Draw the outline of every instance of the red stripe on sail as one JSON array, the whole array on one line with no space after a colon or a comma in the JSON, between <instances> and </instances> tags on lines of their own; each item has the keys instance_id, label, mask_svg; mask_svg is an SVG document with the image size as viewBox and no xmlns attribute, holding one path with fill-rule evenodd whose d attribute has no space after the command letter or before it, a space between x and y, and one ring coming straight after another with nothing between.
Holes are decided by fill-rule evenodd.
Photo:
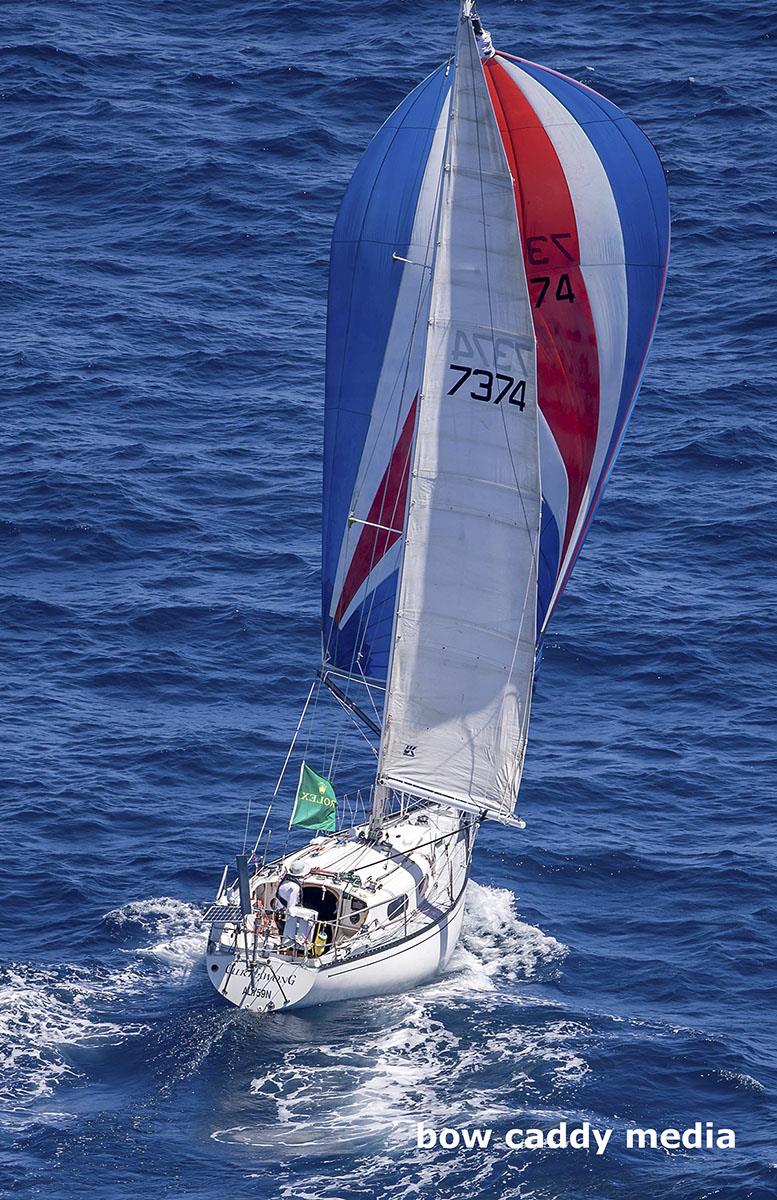
<instances>
[{"instance_id":1,"label":"red stripe on sail","mask_svg":"<svg viewBox=\"0 0 777 1200\"><path fill-rule=\"evenodd\" d=\"M400 537L404 523L408 488L410 455L417 408L417 395L408 412L401 432L368 513L367 522L363 527L347 572L334 618L338 624L370 573Z\"/></svg>"},{"instance_id":2,"label":"red stripe on sail","mask_svg":"<svg viewBox=\"0 0 777 1200\"><path fill-rule=\"evenodd\" d=\"M595 326L580 266L579 241L574 209L567 179L548 134L520 88L496 59L484 63L486 80L513 178L537 344L538 402L562 455L568 479L568 505L561 557L566 553L592 466L599 420L599 367Z\"/></svg>"}]
</instances>

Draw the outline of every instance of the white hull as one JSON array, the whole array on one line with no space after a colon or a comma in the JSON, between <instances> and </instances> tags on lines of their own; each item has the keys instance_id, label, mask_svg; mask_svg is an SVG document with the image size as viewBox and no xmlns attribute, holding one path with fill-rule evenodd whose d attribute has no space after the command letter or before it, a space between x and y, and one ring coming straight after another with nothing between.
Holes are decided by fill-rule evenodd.
<instances>
[{"instance_id":1,"label":"white hull","mask_svg":"<svg viewBox=\"0 0 777 1200\"><path fill-rule=\"evenodd\" d=\"M462 891L461 898L440 923L402 943L372 953L363 959L320 967L294 964L278 955L269 955L266 962L258 961L254 969L252 990L250 969L239 958L208 956L209 973L220 994L235 1006L261 1013L287 1008L299 1008L336 1001L400 992L429 980L446 965L459 939L463 915L464 895ZM217 965L218 975L211 968Z\"/></svg>"},{"instance_id":2,"label":"white hull","mask_svg":"<svg viewBox=\"0 0 777 1200\"><path fill-rule=\"evenodd\" d=\"M237 1007L261 1013L403 991L429 980L447 964L459 938L463 915L464 899L475 826L460 823L459 818L446 817L450 830L444 843L445 855L425 853L429 873L415 880L425 898L405 919L376 925L368 936L349 938L343 949L335 945L319 958L259 943L247 928L226 927L226 931L214 923L207 954L208 975L219 994ZM373 874L387 873L390 854L370 864ZM407 855L403 871L409 878L419 858ZM401 822L393 823L398 837L405 833ZM375 883L372 894L382 895ZM440 878L444 864L444 888Z\"/></svg>"}]
</instances>

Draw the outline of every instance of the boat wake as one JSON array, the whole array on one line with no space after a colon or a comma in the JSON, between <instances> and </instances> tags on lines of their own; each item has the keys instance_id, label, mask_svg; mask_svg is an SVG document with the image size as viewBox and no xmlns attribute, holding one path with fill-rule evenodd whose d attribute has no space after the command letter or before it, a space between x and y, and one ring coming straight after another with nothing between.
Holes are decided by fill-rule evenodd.
<instances>
[{"instance_id":1,"label":"boat wake","mask_svg":"<svg viewBox=\"0 0 777 1200\"><path fill-rule=\"evenodd\" d=\"M276 1015L270 1020L239 1013L225 1023L209 1002L205 1015L194 1012L188 991L199 979L205 936L196 907L172 899L155 898L126 905L105 915L102 928L114 947L93 964L8 966L0 978L0 1049L5 1069L0 1091L6 1129L38 1120L66 1120L65 1085L89 1082L84 1051L102 1052L126 1044L123 1073L133 1057L160 1056L154 1028L166 1020L176 1041L167 1045L164 1070L154 1085L156 1095L171 1099L180 1085L190 1091L196 1077L209 1075L209 1046L219 1041L219 1072L206 1086L216 1111L203 1132L232 1154L249 1155L251 1171L275 1170L282 1161L290 1195L300 1195L296 1163L315 1195L334 1198L334 1182L308 1165L338 1152L353 1160L354 1182L379 1176L389 1159L414 1154L416 1122L459 1124L506 1121L516 1093L529 1105L552 1091L561 1099L587 1068L579 1049L581 1031L550 1001L531 992L553 982L567 948L518 917L512 892L470 882L462 939L446 972L426 986L406 994ZM178 993L186 996L186 1022L169 1019ZM348 1161L336 1195L348 1194ZM223 1082L228 1060L234 1069L229 1090ZM513 1025L505 1029L505 1014L514 1011Z\"/></svg>"},{"instance_id":2,"label":"boat wake","mask_svg":"<svg viewBox=\"0 0 777 1200\"><path fill-rule=\"evenodd\" d=\"M538 1064L561 1086L581 1076L587 1067L575 1048L577 1030L572 1022L554 1018L539 1025L521 1019L532 1002L520 995L520 982L551 980L567 948L517 917L514 896L509 890L469 883L462 940L445 974L414 992L351 1005L322 1019L311 1013L276 1017L294 1043L280 1049L267 1069L253 1077L242 1113L252 1119L211 1133L215 1140L251 1148L270 1161L358 1152L360 1156L412 1149L417 1121L450 1125L499 1120L510 1111L496 1099L519 1086L530 1089ZM516 1024L506 1031L503 1018L507 1006L516 1005ZM495 1072L508 1086L495 1086Z\"/></svg>"},{"instance_id":3,"label":"boat wake","mask_svg":"<svg viewBox=\"0 0 777 1200\"><path fill-rule=\"evenodd\" d=\"M122 962L40 966L27 963L12 963L0 970L0 1099L9 1119L23 1119L25 1107L50 1097L61 1083L77 1080L79 1073L68 1052L77 1049L116 1046L147 1031L148 1023L134 1013L151 993L184 983L206 947L199 909L180 901L164 897L131 903L104 916L107 932L118 942Z\"/></svg>"},{"instance_id":4,"label":"boat wake","mask_svg":"<svg viewBox=\"0 0 777 1200\"><path fill-rule=\"evenodd\" d=\"M105 922L119 932L123 939L128 940L135 935L141 943L132 951L141 959L156 960L169 977L170 982L180 983L185 981L204 954L206 937L201 911L198 907L177 899L163 897L149 900L132 902L105 915ZM141 944L147 939L151 939L151 945Z\"/></svg>"},{"instance_id":5,"label":"boat wake","mask_svg":"<svg viewBox=\"0 0 777 1200\"><path fill-rule=\"evenodd\" d=\"M521 920L517 913L515 896L509 889L483 885L470 880L467 891L465 919L460 942L442 979L432 986L444 989L449 986L455 991L461 989L466 996L473 990L496 993L518 979L531 979L537 976L547 977L548 972L563 959L568 948L536 927ZM511 988L511 999L520 1002Z\"/></svg>"}]
</instances>

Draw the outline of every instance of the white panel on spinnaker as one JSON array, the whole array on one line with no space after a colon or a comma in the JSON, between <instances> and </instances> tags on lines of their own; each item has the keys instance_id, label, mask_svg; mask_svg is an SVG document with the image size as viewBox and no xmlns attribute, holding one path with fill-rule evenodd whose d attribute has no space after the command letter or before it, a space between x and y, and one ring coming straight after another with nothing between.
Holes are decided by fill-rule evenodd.
<instances>
[{"instance_id":1,"label":"white panel on spinnaker","mask_svg":"<svg viewBox=\"0 0 777 1200\"><path fill-rule=\"evenodd\" d=\"M437 253L434 262L429 330L412 474L408 516L378 778L388 786L473 803L505 816L514 809L525 747L534 663L540 494L534 336L511 177L470 25L465 15L459 29Z\"/></svg>"}]
</instances>

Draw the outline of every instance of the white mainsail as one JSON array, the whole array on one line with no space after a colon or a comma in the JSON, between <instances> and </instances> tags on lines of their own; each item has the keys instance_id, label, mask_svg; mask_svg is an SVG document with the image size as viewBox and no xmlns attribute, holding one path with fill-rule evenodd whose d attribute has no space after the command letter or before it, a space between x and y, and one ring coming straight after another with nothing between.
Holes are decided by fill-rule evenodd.
<instances>
[{"instance_id":1,"label":"white mainsail","mask_svg":"<svg viewBox=\"0 0 777 1200\"><path fill-rule=\"evenodd\" d=\"M529 296L520 243L512 180L465 4L460 18L436 252L433 260L431 307L409 494L408 510L377 781L397 790L427 794L506 816L513 812L524 757L534 668L540 495L535 344Z\"/></svg>"}]
</instances>

